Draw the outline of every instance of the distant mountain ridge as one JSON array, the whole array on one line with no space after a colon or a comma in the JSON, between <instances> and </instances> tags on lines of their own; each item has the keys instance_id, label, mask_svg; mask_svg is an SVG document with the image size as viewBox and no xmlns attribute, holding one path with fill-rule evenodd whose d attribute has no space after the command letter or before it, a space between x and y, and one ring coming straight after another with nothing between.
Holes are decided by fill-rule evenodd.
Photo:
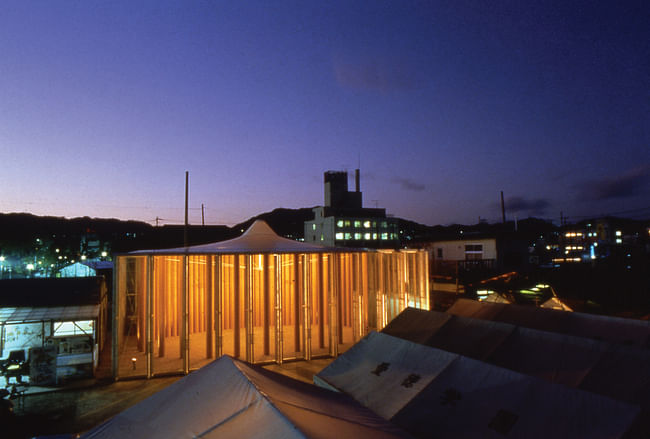
<instances>
[{"instance_id":1,"label":"distant mountain ridge","mask_svg":"<svg viewBox=\"0 0 650 439\"><path fill-rule=\"evenodd\" d=\"M141 221L83 217L70 218L47 216L39 216L28 213L0 213L0 251L4 248L24 247L36 238L45 239L56 242L91 235L102 241L113 243L113 250L119 252L147 248L162 248L184 245L184 225L165 225L157 227ZM541 219L531 218L518 221L516 225L512 220L505 223L465 225L458 224L430 226L399 218L400 233L403 242L416 242L485 235L496 235L513 232L516 226L519 235L523 236L556 231L561 228ZM191 224L189 228L189 244L193 245L229 239L238 236L244 231L257 219L263 219L279 235L298 240L304 238L304 222L314 219L313 208L277 208L271 211L259 214L231 227L224 225L202 225ZM648 222L618 219L618 221L632 222L641 224Z\"/></svg>"}]
</instances>

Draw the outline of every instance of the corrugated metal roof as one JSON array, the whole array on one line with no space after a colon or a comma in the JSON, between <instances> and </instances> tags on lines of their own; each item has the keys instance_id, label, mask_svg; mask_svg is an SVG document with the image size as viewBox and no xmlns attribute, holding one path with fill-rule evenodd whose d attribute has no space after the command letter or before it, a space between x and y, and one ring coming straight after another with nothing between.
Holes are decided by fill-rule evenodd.
<instances>
[{"instance_id":1,"label":"corrugated metal roof","mask_svg":"<svg viewBox=\"0 0 650 439\"><path fill-rule=\"evenodd\" d=\"M64 321L87 320L96 318L99 314L99 305L81 305L79 306L41 307L10 307L0 308L0 323L4 324L36 322L45 321Z\"/></svg>"}]
</instances>

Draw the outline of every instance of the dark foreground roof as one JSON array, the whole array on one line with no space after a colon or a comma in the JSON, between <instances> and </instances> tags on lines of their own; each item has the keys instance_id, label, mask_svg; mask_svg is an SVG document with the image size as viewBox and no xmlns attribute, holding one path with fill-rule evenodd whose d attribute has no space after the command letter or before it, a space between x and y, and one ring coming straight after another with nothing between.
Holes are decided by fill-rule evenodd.
<instances>
[{"instance_id":1,"label":"dark foreground roof","mask_svg":"<svg viewBox=\"0 0 650 439\"><path fill-rule=\"evenodd\" d=\"M641 320L548 309L529 306L499 303L488 303L465 299L460 299L446 312L450 314L478 319L496 321L539 330L577 336L626 345L650 348L650 322Z\"/></svg>"},{"instance_id":2,"label":"dark foreground roof","mask_svg":"<svg viewBox=\"0 0 650 439\"><path fill-rule=\"evenodd\" d=\"M639 346L631 346L583 337L538 330L502 322L469 318L445 313L408 308L387 325L381 332L409 341L465 356L527 375L640 406L642 411L634 430L650 431L650 350Z\"/></svg>"},{"instance_id":3,"label":"dark foreground roof","mask_svg":"<svg viewBox=\"0 0 650 439\"><path fill-rule=\"evenodd\" d=\"M101 277L84 277L82 278L43 278L21 279L6 279L0 280L0 307L40 307L63 306L92 305L99 304L105 291L105 280Z\"/></svg>"},{"instance_id":4,"label":"dark foreground roof","mask_svg":"<svg viewBox=\"0 0 650 439\"><path fill-rule=\"evenodd\" d=\"M341 390L417 437L458 438L618 438L630 433L639 420L640 406L553 383L480 361L381 333L373 332L349 349L314 378L316 383Z\"/></svg>"},{"instance_id":5,"label":"dark foreground roof","mask_svg":"<svg viewBox=\"0 0 650 439\"><path fill-rule=\"evenodd\" d=\"M143 438L148 437L160 439L169 438L324 438L349 439L364 438L398 438L409 437L405 432L354 401L347 395L327 390L239 361L226 355L187 376L84 434L81 438Z\"/></svg>"}]
</instances>

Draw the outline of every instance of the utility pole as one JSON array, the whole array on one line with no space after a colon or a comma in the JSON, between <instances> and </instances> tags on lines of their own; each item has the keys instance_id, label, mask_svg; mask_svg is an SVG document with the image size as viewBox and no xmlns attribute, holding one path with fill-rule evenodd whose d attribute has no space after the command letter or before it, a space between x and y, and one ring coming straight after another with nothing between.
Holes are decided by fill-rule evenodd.
<instances>
[{"instance_id":1,"label":"utility pole","mask_svg":"<svg viewBox=\"0 0 650 439\"><path fill-rule=\"evenodd\" d=\"M202 226L205 226L204 208L204 205L202 202L201 207L202 222Z\"/></svg>"},{"instance_id":2,"label":"utility pole","mask_svg":"<svg viewBox=\"0 0 650 439\"><path fill-rule=\"evenodd\" d=\"M502 190L501 193L501 203L502 217L502 221L505 225L506 219L505 212L504 195Z\"/></svg>"},{"instance_id":3,"label":"utility pole","mask_svg":"<svg viewBox=\"0 0 650 439\"><path fill-rule=\"evenodd\" d=\"M184 246L187 247L188 245L188 227L189 223L188 218L188 200L189 188L188 190L189 184L189 173L190 172L186 171L185 176L185 210L184 233Z\"/></svg>"}]
</instances>

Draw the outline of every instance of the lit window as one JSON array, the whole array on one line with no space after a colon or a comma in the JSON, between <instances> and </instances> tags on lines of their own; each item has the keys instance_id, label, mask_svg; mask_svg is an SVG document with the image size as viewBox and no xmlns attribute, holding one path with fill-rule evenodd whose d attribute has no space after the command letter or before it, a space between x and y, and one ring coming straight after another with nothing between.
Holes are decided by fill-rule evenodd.
<instances>
[{"instance_id":1,"label":"lit window","mask_svg":"<svg viewBox=\"0 0 650 439\"><path fill-rule=\"evenodd\" d=\"M354 222L354 227L356 228L360 228L361 226L361 221L357 220L355 221Z\"/></svg>"},{"instance_id":2,"label":"lit window","mask_svg":"<svg viewBox=\"0 0 650 439\"><path fill-rule=\"evenodd\" d=\"M346 227L350 227L351 224L349 220L347 220L344 222L344 226Z\"/></svg>"},{"instance_id":3,"label":"lit window","mask_svg":"<svg viewBox=\"0 0 650 439\"><path fill-rule=\"evenodd\" d=\"M622 236L622 232L619 230L616 231L616 236L618 237Z\"/></svg>"},{"instance_id":4,"label":"lit window","mask_svg":"<svg viewBox=\"0 0 650 439\"><path fill-rule=\"evenodd\" d=\"M316 224L312 224L312 230L316 230Z\"/></svg>"},{"instance_id":5,"label":"lit window","mask_svg":"<svg viewBox=\"0 0 650 439\"><path fill-rule=\"evenodd\" d=\"M94 320L87 320L85 321L80 321L54 322L54 336L84 335L93 335Z\"/></svg>"},{"instance_id":6,"label":"lit window","mask_svg":"<svg viewBox=\"0 0 650 439\"><path fill-rule=\"evenodd\" d=\"M320 239L322 241L324 241L324 236L322 233Z\"/></svg>"},{"instance_id":7,"label":"lit window","mask_svg":"<svg viewBox=\"0 0 650 439\"><path fill-rule=\"evenodd\" d=\"M351 233L345 233L344 235L344 239L346 240L350 240L351 238Z\"/></svg>"},{"instance_id":8,"label":"lit window","mask_svg":"<svg viewBox=\"0 0 650 439\"><path fill-rule=\"evenodd\" d=\"M381 235L381 239L384 240L388 240L388 233L382 233Z\"/></svg>"},{"instance_id":9,"label":"lit window","mask_svg":"<svg viewBox=\"0 0 650 439\"><path fill-rule=\"evenodd\" d=\"M616 241L617 244L621 244L622 243L622 239L621 238L617 238Z\"/></svg>"},{"instance_id":10,"label":"lit window","mask_svg":"<svg viewBox=\"0 0 650 439\"><path fill-rule=\"evenodd\" d=\"M338 220L337 223L337 227L342 228L344 225L344 221L342 220Z\"/></svg>"},{"instance_id":11,"label":"lit window","mask_svg":"<svg viewBox=\"0 0 650 439\"><path fill-rule=\"evenodd\" d=\"M344 238L344 234L341 232L339 232L335 234L335 239L338 240L343 240Z\"/></svg>"},{"instance_id":12,"label":"lit window","mask_svg":"<svg viewBox=\"0 0 650 439\"><path fill-rule=\"evenodd\" d=\"M375 240L377 240L377 235L378 237L377 233L373 233L372 235L372 239Z\"/></svg>"},{"instance_id":13,"label":"lit window","mask_svg":"<svg viewBox=\"0 0 650 439\"><path fill-rule=\"evenodd\" d=\"M354 239L356 240L360 240L362 235L361 233L355 233L354 235Z\"/></svg>"},{"instance_id":14,"label":"lit window","mask_svg":"<svg viewBox=\"0 0 650 439\"><path fill-rule=\"evenodd\" d=\"M371 238L371 234L369 233L365 233L364 236L364 240L370 240Z\"/></svg>"},{"instance_id":15,"label":"lit window","mask_svg":"<svg viewBox=\"0 0 650 439\"><path fill-rule=\"evenodd\" d=\"M382 223L381 221L381 226L382 228L386 228L387 226L387 222L383 221Z\"/></svg>"},{"instance_id":16,"label":"lit window","mask_svg":"<svg viewBox=\"0 0 650 439\"><path fill-rule=\"evenodd\" d=\"M365 228L370 228L371 226L371 222L369 221L364 221L363 226Z\"/></svg>"}]
</instances>

